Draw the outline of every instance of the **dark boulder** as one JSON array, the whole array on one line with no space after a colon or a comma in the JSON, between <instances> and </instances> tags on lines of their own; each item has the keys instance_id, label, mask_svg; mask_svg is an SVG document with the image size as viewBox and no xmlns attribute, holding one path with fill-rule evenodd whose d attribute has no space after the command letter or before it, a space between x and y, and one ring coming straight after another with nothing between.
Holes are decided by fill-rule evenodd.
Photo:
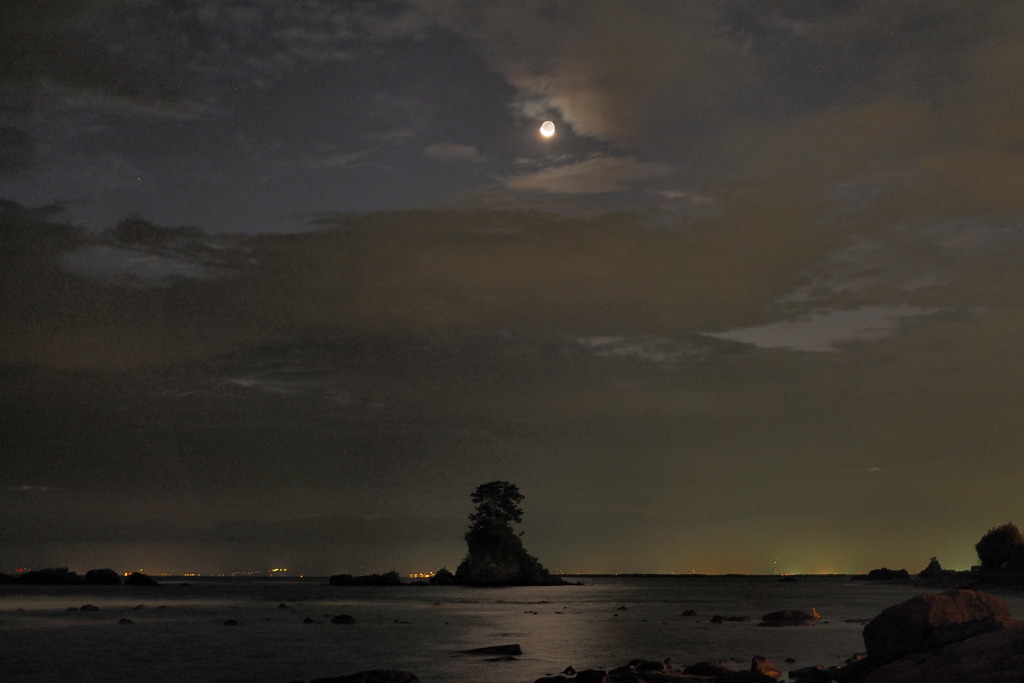
<instances>
[{"instance_id":1,"label":"dark boulder","mask_svg":"<svg viewBox=\"0 0 1024 683\"><path fill-rule=\"evenodd\" d=\"M82 611L89 611L87 612L99 611L100 607L90 604L86 604L78 608Z\"/></svg>"},{"instance_id":2,"label":"dark boulder","mask_svg":"<svg viewBox=\"0 0 1024 683\"><path fill-rule=\"evenodd\" d=\"M82 578L77 573L69 571L67 567L61 567L59 568L46 568L38 570L24 572L18 575L18 583L37 585L77 585L82 583Z\"/></svg>"},{"instance_id":3,"label":"dark boulder","mask_svg":"<svg viewBox=\"0 0 1024 683\"><path fill-rule=\"evenodd\" d=\"M84 578L84 583L90 585L121 585L121 579L115 571L106 567L105 569L94 569L87 572Z\"/></svg>"},{"instance_id":4,"label":"dark boulder","mask_svg":"<svg viewBox=\"0 0 1024 683\"><path fill-rule=\"evenodd\" d=\"M857 576L852 578L857 579L863 579L873 581L909 581L910 577L906 569L902 569L896 570L884 567L872 570L865 576Z\"/></svg>"},{"instance_id":5,"label":"dark boulder","mask_svg":"<svg viewBox=\"0 0 1024 683\"><path fill-rule=\"evenodd\" d=\"M711 623L736 622L747 622L751 621L751 617L744 615L735 615L727 616L715 615L710 619Z\"/></svg>"},{"instance_id":6,"label":"dark boulder","mask_svg":"<svg viewBox=\"0 0 1024 683\"><path fill-rule=\"evenodd\" d=\"M939 594L921 594L883 611L863 629L867 657L875 664L894 660L912 653L925 651L1018 624L1010 615L1009 609L1002 600L974 590L958 589Z\"/></svg>"},{"instance_id":7,"label":"dark boulder","mask_svg":"<svg viewBox=\"0 0 1024 683\"><path fill-rule=\"evenodd\" d=\"M355 619L352 615L342 614L331 617L331 624L350 624L355 623Z\"/></svg>"},{"instance_id":8,"label":"dark boulder","mask_svg":"<svg viewBox=\"0 0 1024 683\"><path fill-rule=\"evenodd\" d=\"M141 572L134 572L124 579L124 585L143 587L156 587L161 585L151 577Z\"/></svg>"},{"instance_id":9,"label":"dark boulder","mask_svg":"<svg viewBox=\"0 0 1024 683\"><path fill-rule=\"evenodd\" d=\"M996 683L1019 683L1024 677L1024 626L1013 626L951 643L931 651L914 653L888 663L861 676L847 679L856 683L958 683L973 682Z\"/></svg>"},{"instance_id":10,"label":"dark boulder","mask_svg":"<svg viewBox=\"0 0 1024 683\"><path fill-rule=\"evenodd\" d=\"M600 669L589 669L580 671L576 674L575 681L577 683L608 683L609 681L608 673L604 670Z\"/></svg>"},{"instance_id":11,"label":"dark boulder","mask_svg":"<svg viewBox=\"0 0 1024 683\"><path fill-rule=\"evenodd\" d=\"M428 580L430 585L453 585L455 582L455 577L453 573L445 568L441 568L432 576Z\"/></svg>"}]
</instances>

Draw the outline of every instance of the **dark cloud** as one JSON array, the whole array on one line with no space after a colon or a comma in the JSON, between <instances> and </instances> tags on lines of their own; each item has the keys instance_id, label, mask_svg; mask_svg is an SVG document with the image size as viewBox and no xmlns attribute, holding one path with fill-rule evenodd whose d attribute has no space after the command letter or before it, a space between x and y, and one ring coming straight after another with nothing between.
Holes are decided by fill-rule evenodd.
<instances>
[{"instance_id":1,"label":"dark cloud","mask_svg":"<svg viewBox=\"0 0 1024 683\"><path fill-rule=\"evenodd\" d=\"M27 170L32 166L34 146L31 137L23 131L11 126L0 125L0 176L11 175Z\"/></svg>"}]
</instances>

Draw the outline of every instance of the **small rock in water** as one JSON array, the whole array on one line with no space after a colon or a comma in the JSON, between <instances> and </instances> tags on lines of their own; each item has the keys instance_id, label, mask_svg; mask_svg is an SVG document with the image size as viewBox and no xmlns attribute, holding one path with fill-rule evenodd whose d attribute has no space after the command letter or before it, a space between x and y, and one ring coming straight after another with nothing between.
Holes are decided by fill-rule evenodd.
<instances>
[{"instance_id":1,"label":"small rock in water","mask_svg":"<svg viewBox=\"0 0 1024 683\"><path fill-rule=\"evenodd\" d=\"M239 624L238 620L233 619L229 619L224 622L223 623L224 626L238 626Z\"/></svg>"},{"instance_id":2,"label":"small rock in water","mask_svg":"<svg viewBox=\"0 0 1024 683\"><path fill-rule=\"evenodd\" d=\"M522 647L518 644L507 644L475 648L463 651L466 654L495 655L523 655Z\"/></svg>"},{"instance_id":3,"label":"small rock in water","mask_svg":"<svg viewBox=\"0 0 1024 683\"><path fill-rule=\"evenodd\" d=\"M753 657L750 671L756 673L774 678L781 676L781 671L777 665L773 662L765 657L758 655Z\"/></svg>"},{"instance_id":4,"label":"small rock in water","mask_svg":"<svg viewBox=\"0 0 1024 683\"><path fill-rule=\"evenodd\" d=\"M302 623L308 624L313 623L317 623L310 617L306 617L303 621Z\"/></svg>"},{"instance_id":5,"label":"small rock in water","mask_svg":"<svg viewBox=\"0 0 1024 683\"><path fill-rule=\"evenodd\" d=\"M355 619L352 615L342 614L341 615L337 615L331 618L331 624L350 624L355 623Z\"/></svg>"},{"instance_id":6,"label":"small rock in water","mask_svg":"<svg viewBox=\"0 0 1024 683\"><path fill-rule=\"evenodd\" d=\"M99 607L96 606L91 604L88 604L81 606L80 610L83 611L99 611Z\"/></svg>"},{"instance_id":7,"label":"small rock in water","mask_svg":"<svg viewBox=\"0 0 1024 683\"><path fill-rule=\"evenodd\" d=\"M819 618L815 609L811 614L797 610L781 610L775 612L769 613L762 616L762 620L760 625L770 626L804 625Z\"/></svg>"},{"instance_id":8,"label":"small rock in water","mask_svg":"<svg viewBox=\"0 0 1024 683\"><path fill-rule=\"evenodd\" d=\"M119 620L119 624L125 625L129 625L134 624L133 620L132 620L128 618L122 618Z\"/></svg>"}]
</instances>

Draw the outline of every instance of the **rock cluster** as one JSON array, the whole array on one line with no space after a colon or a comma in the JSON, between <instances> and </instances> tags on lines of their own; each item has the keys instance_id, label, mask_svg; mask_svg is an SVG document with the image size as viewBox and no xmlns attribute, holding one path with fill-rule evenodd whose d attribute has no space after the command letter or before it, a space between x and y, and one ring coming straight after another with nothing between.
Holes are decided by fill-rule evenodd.
<instances>
[{"instance_id":1,"label":"rock cluster","mask_svg":"<svg viewBox=\"0 0 1024 683\"><path fill-rule=\"evenodd\" d=\"M703 662L689 666L682 670L674 668L670 659L660 661L654 660L635 659L624 665L610 670L592 669L538 678L534 683L776 683L781 673L780 668L770 660L761 656L754 656L749 669L740 671L733 670L718 662Z\"/></svg>"},{"instance_id":2,"label":"rock cluster","mask_svg":"<svg viewBox=\"0 0 1024 683\"><path fill-rule=\"evenodd\" d=\"M59 567L27 571L15 575L7 574L0 574L0 584L45 585L122 585L121 577L113 570L108 568L89 570L83 577L65 567ZM159 584L146 574L134 573L124 580L124 585L139 585L154 586Z\"/></svg>"}]
</instances>

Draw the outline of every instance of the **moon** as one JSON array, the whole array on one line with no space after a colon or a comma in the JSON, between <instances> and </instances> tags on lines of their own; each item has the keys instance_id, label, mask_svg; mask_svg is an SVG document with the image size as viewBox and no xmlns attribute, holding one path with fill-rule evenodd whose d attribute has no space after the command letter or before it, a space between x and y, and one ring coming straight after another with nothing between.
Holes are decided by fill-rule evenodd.
<instances>
[{"instance_id":1,"label":"moon","mask_svg":"<svg viewBox=\"0 0 1024 683\"><path fill-rule=\"evenodd\" d=\"M543 137L547 138L554 137L556 130L555 125L552 121L548 120L543 122L539 129L540 132Z\"/></svg>"}]
</instances>

